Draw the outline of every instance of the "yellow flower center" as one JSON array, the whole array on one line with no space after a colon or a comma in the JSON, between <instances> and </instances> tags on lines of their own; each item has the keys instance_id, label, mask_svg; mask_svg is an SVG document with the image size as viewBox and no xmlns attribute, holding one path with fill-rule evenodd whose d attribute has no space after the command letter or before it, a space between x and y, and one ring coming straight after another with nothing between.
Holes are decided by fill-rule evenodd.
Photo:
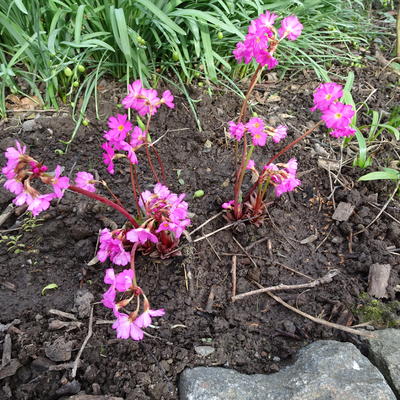
<instances>
[{"instance_id":1,"label":"yellow flower center","mask_svg":"<svg viewBox=\"0 0 400 400\"><path fill-rule=\"evenodd\" d=\"M332 97L332 95L331 94L327 94L325 97L326 100L330 100Z\"/></svg>"},{"instance_id":2,"label":"yellow flower center","mask_svg":"<svg viewBox=\"0 0 400 400\"><path fill-rule=\"evenodd\" d=\"M257 128L259 128L260 124L257 122L258 123L254 123L254 127Z\"/></svg>"},{"instance_id":3,"label":"yellow flower center","mask_svg":"<svg viewBox=\"0 0 400 400\"><path fill-rule=\"evenodd\" d=\"M124 127L125 126L122 125L118 126L118 130L121 131L125 130L124 129Z\"/></svg>"},{"instance_id":4,"label":"yellow flower center","mask_svg":"<svg viewBox=\"0 0 400 400\"><path fill-rule=\"evenodd\" d=\"M342 116L342 114L340 113L336 113L335 116L336 119L340 119Z\"/></svg>"}]
</instances>

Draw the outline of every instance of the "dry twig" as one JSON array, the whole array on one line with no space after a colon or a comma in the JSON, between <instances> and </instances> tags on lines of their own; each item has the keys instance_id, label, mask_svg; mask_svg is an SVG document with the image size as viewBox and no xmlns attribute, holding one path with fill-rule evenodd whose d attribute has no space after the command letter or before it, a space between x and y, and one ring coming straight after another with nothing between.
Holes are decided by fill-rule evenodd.
<instances>
[{"instance_id":1,"label":"dry twig","mask_svg":"<svg viewBox=\"0 0 400 400\"><path fill-rule=\"evenodd\" d=\"M292 290L297 289L312 288L322 284L329 283L331 282L334 276L338 275L339 271L337 270L332 270L323 277L304 284L290 285L281 284L279 285L265 288L263 287L257 290L252 291L245 293L240 294L232 297L232 301L239 300L249 296L261 294L267 292L285 290Z\"/></svg>"},{"instance_id":2,"label":"dry twig","mask_svg":"<svg viewBox=\"0 0 400 400\"><path fill-rule=\"evenodd\" d=\"M290 305L284 301L279 297L275 295L270 292L264 292L271 297L276 301L287 308L296 313L312 321L329 327L347 332L353 334L370 338L375 338L375 335L364 332L358 331L355 329L345 326L330 322L317 317L314 317ZM258 287L262 288L262 286L256 282L252 282Z\"/></svg>"},{"instance_id":3,"label":"dry twig","mask_svg":"<svg viewBox=\"0 0 400 400\"><path fill-rule=\"evenodd\" d=\"M237 263L237 257L238 256L234 255L232 257L232 267L231 271L232 279L232 298L235 297L236 293L236 285L237 279L236 275Z\"/></svg>"},{"instance_id":4,"label":"dry twig","mask_svg":"<svg viewBox=\"0 0 400 400\"><path fill-rule=\"evenodd\" d=\"M89 323L88 332L75 360L73 364L71 375L72 378L75 378L77 372L78 364L79 366L79 361L83 351L93 332L92 330L93 320L93 313L94 305L92 305L89 319Z\"/></svg>"}]
</instances>

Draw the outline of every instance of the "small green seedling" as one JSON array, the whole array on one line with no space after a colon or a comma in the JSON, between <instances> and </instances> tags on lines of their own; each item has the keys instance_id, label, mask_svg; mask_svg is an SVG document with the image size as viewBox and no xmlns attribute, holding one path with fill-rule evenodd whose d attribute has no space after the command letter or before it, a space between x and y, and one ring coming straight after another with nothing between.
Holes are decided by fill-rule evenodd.
<instances>
[{"instance_id":1,"label":"small green seedling","mask_svg":"<svg viewBox=\"0 0 400 400\"><path fill-rule=\"evenodd\" d=\"M177 169L176 171L179 184L182 185L184 185L185 181L184 183L184 180L180 177L181 175L182 170L181 169Z\"/></svg>"},{"instance_id":2,"label":"small green seedling","mask_svg":"<svg viewBox=\"0 0 400 400\"><path fill-rule=\"evenodd\" d=\"M41 292L42 296L44 296L47 290L58 289L58 285L56 283L53 283L49 284L43 288Z\"/></svg>"},{"instance_id":3,"label":"small green seedling","mask_svg":"<svg viewBox=\"0 0 400 400\"><path fill-rule=\"evenodd\" d=\"M193 194L193 198L199 198L203 197L205 193L204 192L203 190L198 190Z\"/></svg>"}]
</instances>

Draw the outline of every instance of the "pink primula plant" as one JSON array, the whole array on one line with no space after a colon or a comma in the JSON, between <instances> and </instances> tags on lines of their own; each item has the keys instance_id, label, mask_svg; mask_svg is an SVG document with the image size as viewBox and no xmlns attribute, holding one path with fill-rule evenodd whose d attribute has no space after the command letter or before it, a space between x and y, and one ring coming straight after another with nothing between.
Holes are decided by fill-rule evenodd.
<instances>
[{"instance_id":1,"label":"pink primula plant","mask_svg":"<svg viewBox=\"0 0 400 400\"><path fill-rule=\"evenodd\" d=\"M160 97L156 89L145 89L139 79L128 86L128 95L121 101L125 108L134 110L146 120L141 126L135 125L130 121L127 113L109 117L108 128L103 135L103 161L108 172L112 175L118 171L120 161L125 160L129 167L134 209L124 206L122 201L115 195L105 181L95 177L89 172L83 171L77 172L74 183L68 176L63 175L63 166L57 165L52 173L47 166L28 155L26 147L16 140L15 147L9 147L5 153L7 164L1 169L6 178L4 187L15 195L14 203L19 206L25 206L35 216L48 209L52 200L62 198L66 191L78 193L101 202L113 208L125 217L126 221L122 228L112 230L105 228L100 231L97 258L100 262L108 261L116 266L129 267L116 274L113 267L105 271L104 283L109 285L102 298L102 304L111 310L116 320L111 327L116 330L117 338L139 340L144 338L144 330L152 325L152 318L165 315L164 309L152 309L147 298L137 282L135 259L138 252L155 257L164 258L180 254L178 248L180 237L190 223L188 215L188 205L184 200L185 194L176 194L170 191L165 184L164 166L149 134L151 120L161 106L174 108L174 97L169 90L164 91ZM139 152L143 150L155 182L153 190L139 191L136 167L139 163ZM108 198L98 193L96 186L103 186L112 197ZM129 311L128 307L133 302L137 302L134 310ZM154 153L157 164L153 163L150 152Z\"/></svg>"},{"instance_id":2,"label":"pink primula plant","mask_svg":"<svg viewBox=\"0 0 400 400\"><path fill-rule=\"evenodd\" d=\"M286 163L273 163L276 159L285 153L323 122L331 129L330 135L334 137L341 137L353 135L355 131L351 126L351 121L355 113L352 106L339 102L343 95L343 89L341 85L331 82L321 84L314 93L314 105L310 111L320 110L322 114L322 120L298 138L290 143L271 158L264 166L261 171L257 171L252 155L257 148L279 143L287 137L287 126L281 125L272 128L260 117L253 117L246 121L246 114L250 97L257 81L264 67L271 69L278 65L278 60L275 55L278 51L280 43L284 40L294 41L301 35L303 26L295 15L281 19L280 27L276 27L279 16L268 11L250 22L247 34L243 42L238 42L233 53L236 60L247 64L254 60L258 65L251 81L237 120L228 122L228 131L231 138L242 145L242 155L235 174L234 199L221 204L226 216L229 220L249 219L254 224L262 223L267 205L266 200L269 187L273 189L276 197L280 197L285 193L295 190L301 183L296 176L298 163L294 157ZM251 180L253 184L246 194L242 193L242 187L246 172L251 174Z\"/></svg>"}]
</instances>

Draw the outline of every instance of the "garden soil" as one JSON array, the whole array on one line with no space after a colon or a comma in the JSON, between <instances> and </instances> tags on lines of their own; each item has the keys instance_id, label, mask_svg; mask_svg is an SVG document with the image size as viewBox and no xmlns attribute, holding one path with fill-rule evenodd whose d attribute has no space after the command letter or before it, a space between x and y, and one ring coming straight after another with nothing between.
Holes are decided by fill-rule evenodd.
<instances>
[{"instance_id":1,"label":"garden soil","mask_svg":"<svg viewBox=\"0 0 400 400\"><path fill-rule=\"evenodd\" d=\"M0 323L15 322L10 328L0 324L0 354L5 347L5 336L11 338L11 357L19 368L8 373L0 371L0 399L56 399L82 391L88 394L107 394L131 400L152 399L178 399L177 381L183 369L198 366L223 366L250 374L275 372L292 362L298 349L320 338L354 342L363 352L363 338L310 321L279 304L266 294L256 295L232 302L232 263L236 254L236 294L244 293L259 288L254 282L265 287L282 284L295 285L319 278L334 270L339 271L331 282L314 288L275 292L287 303L313 316L348 326L364 322L359 313L367 301L369 267L375 263L392 265L385 303L391 305L389 316L382 322L389 324L399 320L399 309L394 301L399 299L399 279L400 217L399 198L394 198L374 221L396 186L390 181L357 182L359 176L383 166L395 166L394 161L399 159L394 138L385 133L372 145L373 167L364 170L351 166L358 150L355 139L342 148L341 141L329 136L324 127L279 159L282 163L293 157L298 158L301 187L271 202L263 225L259 227L244 222L212 234L230 223L220 214L190 237L183 237L181 255L164 260L140 256L137 263L138 282L148 296L153 308L166 308L165 316L158 319L143 341L119 340L111 327L112 313L98 302L107 286L102 282L108 263L87 265L95 255L99 230L105 227L122 226L123 218L93 201L69 192L34 222L25 214L12 214L1 227L3 238L0 249ZM189 232L220 212L222 203L231 199L234 170L234 145L226 136L227 121L238 115L241 100L232 93L214 87L212 98L204 88L190 89L203 130L199 131L185 98L177 94L175 110L161 108L153 119L151 134L165 165L168 186L176 193L186 193L192 220ZM94 110L89 127L82 127L65 155L58 155L56 150L66 148L59 141L69 139L74 125L69 115L61 113L41 113L29 129L23 128L15 116L3 122L0 145L2 152L17 139L28 146L30 154L53 169L58 164L65 166L64 174L72 176L79 170L89 171L108 181L113 191L133 209L128 166L120 161L113 177L104 170L100 148L106 123L95 119ZM298 136L318 120L318 114L310 112L313 91L319 82L310 70L278 81L275 74L266 75L251 100L254 111L274 125L288 125L287 143ZM398 77L389 70L373 66L356 70L353 96L358 107L365 101L370 109L388 111L400 102ZM113 112L112 105L121 101L122 88L104 81L100 90L100 112L104 118ZM283 145L270 143L265 148L257 149L255 161L260 167ZM151 189L154 183L146 168L142 153L139 174L141 190ZM89 309L78 312L76 298L92 293L93 319L90 325ZM332 218L341 201L355 208L347 220L339 221ZM81 355L75 379L71 378L71 368L91 326L92 333ZM1 188L0 205L4 212L13 197ZM51 309L71 313L77 321L55 314ZM358 124L368 123L363 109L359 114ZM201 355L198 346L206 346L213 354ZM204 197L192 198L196 190L204 190ZM10 236L19 236L13 249ZM54 282L58 288L42 290Z\"/></svg>"}]
</instances>

